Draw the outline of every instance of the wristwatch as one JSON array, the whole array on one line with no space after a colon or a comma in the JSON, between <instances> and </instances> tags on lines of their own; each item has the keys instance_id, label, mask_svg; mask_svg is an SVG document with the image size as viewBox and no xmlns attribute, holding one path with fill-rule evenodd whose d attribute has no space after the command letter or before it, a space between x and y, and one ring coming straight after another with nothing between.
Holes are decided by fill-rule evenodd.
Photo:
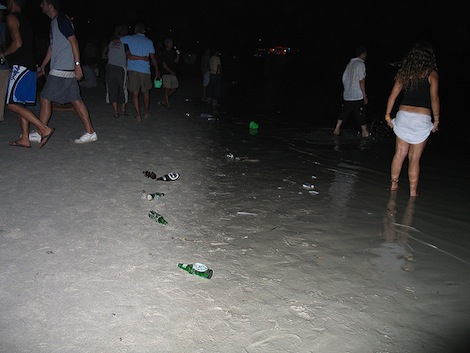
<instances>
[{"instance_id":1,"label":"wristwatch","mask_svg":"<svg viewBox=\"0 0 470 353\"><path fill-rule=\"evenodd\" d=\"M75 66L76 66L80 65L80 61L75 61Z\"/></svg>"}]
</instances>

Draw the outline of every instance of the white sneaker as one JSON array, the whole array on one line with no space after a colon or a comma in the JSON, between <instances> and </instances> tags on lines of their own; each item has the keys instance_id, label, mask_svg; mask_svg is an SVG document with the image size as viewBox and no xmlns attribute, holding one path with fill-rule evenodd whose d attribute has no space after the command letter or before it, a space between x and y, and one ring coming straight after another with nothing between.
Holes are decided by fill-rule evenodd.
<instances>
[{"instance_id":1,"label":"white sneaker","mask_svg":"<svg viewBox=\"0 0 470 353\"><path fill-rule=\"evenodd\" d=\"M42 138L40 134L36 131L32 131L34 132L29 133L29 141L34 142L40 143Z\"/></svg>"},{"instance_id":2,"label":"white sneaker","mask_svg":"<svg viewBox=\"0 0 470 353\"><path fill-rule=\"evenodd\" d=\"M99 140L98 139L96 132L91 133L93 134L87 133L86 133L79 138L80 139L75 139L74 142L78 144L82 144L92 142Z\"/></svg>"}]
</instances>

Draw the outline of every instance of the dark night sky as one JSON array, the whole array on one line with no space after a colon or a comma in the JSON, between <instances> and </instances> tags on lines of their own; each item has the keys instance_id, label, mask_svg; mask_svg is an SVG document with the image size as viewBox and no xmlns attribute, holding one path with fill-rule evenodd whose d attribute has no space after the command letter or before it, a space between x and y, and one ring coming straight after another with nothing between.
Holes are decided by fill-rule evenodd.
<instances>
[{"instance_id":1,"label":"dark night sky","mask_svg":"<svg viewBox=\"0 0 470 353\"><path fill-rule=\"evenodd\" d=\"M470 13L464 0L358 0L354 1L254 0L219 1L207 0L193 1L117 0L113 1L93 0L63 0L63 12L73 17L79 41L82 49L85 41L92 39L104 42L108 41L116 25L125 24L132 26L137 22L144 22L148 27L147 35L157 43L170 36L181 50L200 53L208 46L217 46L226 54L250 57L256 48L283 45L298 48L311 63L312 68L320 65L341 71L354 52L354 48L361 43L369 48L368 66L371 73L377 68L399 59L418 40L428 40L435 46L440 71L445 73L443 81L452 79L452 84L458 81L465 87L469 86L465 82L470 73L467 62L470 51L470 32L468 24ZM40 0L28 0L25 10L34 20L38 37L48 37L49 20L39 9Z\"/></svg>"},{"instance_id":2,"label":"dark night sky","mask_svg":"<svg viewBox=\"0 0 470 353\"><path fill-rule=\"evenodd\" d=\"M279 1L275 0L199 1L166 1L144 0L121 1L83 0L63 0L63 11L75 19L77 32L83 37L94 36L107 40L116 25L143 22L150 27L148 34L153 40L160 40L170 36L176 41L189 47L200 41L237 49L258 46L261 38L261 45L284 44L301 48L311 48L355 45L360 42L366 44L370 47L386 48L407 47L419 39L426 39L447 50L458 51L468 51L470 45L467 21L469 11L464 9L465 1L409 0L380 1L374 0L350 1ZM29 9L41 24L45 23L47 32L47 18L40 13L39 0L30 0L27 6L36 10Z\"/></svg>"}]
</instances>

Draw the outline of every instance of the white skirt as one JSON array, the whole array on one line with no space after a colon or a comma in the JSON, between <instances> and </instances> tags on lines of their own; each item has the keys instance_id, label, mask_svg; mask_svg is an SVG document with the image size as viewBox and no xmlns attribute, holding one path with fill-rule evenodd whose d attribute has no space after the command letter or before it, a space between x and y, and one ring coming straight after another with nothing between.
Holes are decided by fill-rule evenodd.
<instances>
[{"instance_id":1,"label":"white skirt","mask_svg":"<svg viewBox=\"0 0 470 353\"><path fill-rule=\"evenodd\" d=\"M417 144L421 143L426 140L429 136L433 128L433 125L431 121L431 116L425 114L409 112L400 110L392 121L394 133L401 139L408 143L413 144Z\"/></svg>"}]
</instances>

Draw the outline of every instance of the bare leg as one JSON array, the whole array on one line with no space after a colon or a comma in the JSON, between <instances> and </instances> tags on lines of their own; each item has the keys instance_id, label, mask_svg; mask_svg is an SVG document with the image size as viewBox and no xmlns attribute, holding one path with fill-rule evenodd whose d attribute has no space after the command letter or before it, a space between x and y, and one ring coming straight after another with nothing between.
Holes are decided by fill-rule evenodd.
<instances>
[{"instance_id":1,"label":"bare leg","mask_svg":"<svg viewBox=\"0 0 470 353\"><path fill-rule=\"evenodd\" d=\"M170 106L169 101L169 97L170 89L166 88L165 87L164 98L163 105L167 106L168 107Z\"/></svg>"},{"instance_id":2,"label":"bare leg","mask_svg":"<svg viewBox=\"0 0 470 353\"><path fill-rule=\"evenodd\" d=\"M92 134L94 131L89 115L88 109L87 108L82 100L77 100L71 102L74 108L78 114L84 126L85 130L87 133Z\"/></svg>"},{"instance_id":3,"label":"bare leg","mask_svg":"<svg viewBox=\"0 0 470 353\"><path fill-rule=\"evenodd\" d=\"M361 125L362 137L366 137L365 138L369 137L369 132L366 125Z\"/></svg>"},{"instance_id":4,"label":"bare leg","mask_svg":"<svg viewBox=\"0 0 470 353\"><path fill-rule=\"evenodd\" d=\"M140 115L139 98L139 92L132 92L133 102L134 107L136 114L136 118L134 118L138 121L140 121Z\"/></svg>"},{"instance_id":5,"label":"bare leg","mask_svg":"<svg viewBox=\"0 0 470 353\"><path fill-rule=\"evenodd\" d=\"M419 180L420 168L420 159L425 147L427 141L422 142L422 143L414 145L410 145L408 156L409 162L408 171L410 191L410 196L413 197L417 196L417 189Z\"/></svg>"},{"instance_id":6,"label":"bare leg","mask_svg":"<svg viewBox=\"0 0 470 353\"><path fill-rule=\"evenodd\" d=\"M115 115L118 114L118 106L117 102L112 102L112 104L113 110Z\"/></svg>"},{"instance_id":7,"label":"bare leg","mask_svg":"<svg viewBox=\"0 0 470 353\"><path fill-rule=\"evenodd\" d=\"M48 127L46 124L39 119L29 110L23 106L18 104L7 104L8 108L12 111L18 114L22 131L22 136L20 140L28 141L29 145L29 123L33 124L37 129L41 136L45 136L51 133L53 129Z\"/></svg>"},{"instance_id":8,"label":"bare leg","mask_svg":"<svg viewBox=\"0 0 470 353\"><path fill-rule=\"evenodd\" d=\"M343 121L338 119L337 122L336 126L333 132L334 135L339 136L340 134L340 129L341 125L343 122Z\"/></svg>"},{"instance_id":9,"label":"bare leg","mask_svg":"<svg viewBox=\"0 0 470 353\"><path fill-rule=\"evenodd\" d=\"M39 118L41 121L42 122L47 125L51 117L52 111L51 101L44 98L40 98L41 107L40 110L40 114Z\"/></svg>"},{"instance_id":10,"label":"bare leg","mask_svg":"<svg viewBox=\"0 0 470 353\"><path fill-rule=\"evenodd\" d=\"M398 190L398 182L402 167L405 159L408 153L410 145L404 141L397 137L396 140L396 148L394 156L392 160L391 169L391 190Z\"/></svg>"},{"instance_id":11,"label":"bare leg","mask_svg":"<svg viewBox=\"0 0 470 353\"><path fill-rule=\"evenodd\" d=\"M143 93L144 99L145 114L144 117L147 118L149 117L149 112L150 100L150 96L149 92L145 92L147 93Z\"/></svg>"}]
</instances>

